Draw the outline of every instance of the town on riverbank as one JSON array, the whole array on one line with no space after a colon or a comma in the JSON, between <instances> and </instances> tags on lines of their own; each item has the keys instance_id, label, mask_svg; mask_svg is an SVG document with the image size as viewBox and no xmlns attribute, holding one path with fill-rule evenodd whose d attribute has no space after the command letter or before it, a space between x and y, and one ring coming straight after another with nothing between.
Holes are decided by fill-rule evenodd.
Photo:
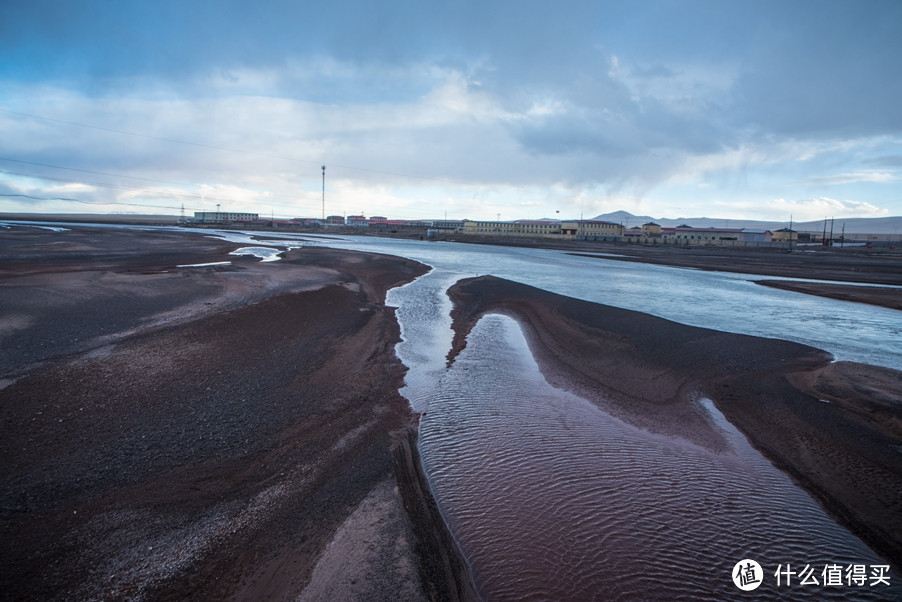
<instances>
[{"instance_id":1,"label":"town on riverbank","mask_svg":"<svg viewBox=\"0 0 902 602\"><path fill-rule=\"evenodd\" d=\"M179 217L179 224L189 226L204 226L281 229L298 229L353 233L418 235L430 238L523 239L553 241L584 241L676 246L710 246L756 248L791 249L800 246L844 247L849 246L895 246L896 232L846 232L844 223L824 219L823 228L813 228L810 222L804 229L792 227L792 222L781 228L729 226L719 226L682 224L668 227L651 220L631 227L628 218L619 222L606 219L572 219L454 220L444 219L422 220L391 219L383 216L335 215L319 218L268 219L255 213L199 211L191 217ZM623 212L611 215L636 217ZM875 224L875 230L883 229Z\"/></svg>"},{"instance_id":2,"label":"town on riverbank","mask_svg":"<svg viewBox=\"0 0 902 602\"><path fill-rule=\"evenodd\" d=\"M463 219L392 219L383 216L331 215L320 218L278 218L262 216L258 213L221 211L196 211L192 216L141 215L131 214L103 215L73 214L0 214L0 219L28 221L63 221L77 223L115 223L139 225L176 225L195 228L235 228L244 230L356 235L374 235L531 246L535 245L586 242L687 248L692 247L709 247L778 250L812 250L823 249L877 252L902 252L902 238L894 219L902 222L901 218L853 219L847 232L845 220L828 220L775 226L773 222L759 222L701 219L685 219L678 225L666 226L651 220L630 226L638 218L624 211L608 215L619 219L552 219L477 220ZM709 225L721 221L723 226Z\"/></svg>"}]
</instances>

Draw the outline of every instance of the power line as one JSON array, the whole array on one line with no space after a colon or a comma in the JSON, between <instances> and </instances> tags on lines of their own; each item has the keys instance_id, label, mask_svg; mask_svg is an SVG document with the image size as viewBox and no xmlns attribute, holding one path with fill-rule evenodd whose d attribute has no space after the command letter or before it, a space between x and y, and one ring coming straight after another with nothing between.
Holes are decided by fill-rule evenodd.
<instances>
[{"instance_id":1,"label":"power line","mask_svg":"<svg viewBox=\"0 0 902 602\"><path fill-rule=\"evenodd\" d=\"M40 197L31 195L21 194L14 194L0 193L0 196L7 197L18 197L31 199L38 200L57 200L77 202L84 203L90 203L90 201L85 201L78 199L62 197Z\"/></svg>"},{"instance_id":2,"label":"power line","mask_svg":"<svg viewBox=\"0 0 902 602\"><path fill-rule=\"evenodd\" d=\"M159 183L183 186L194 186L197 184L191 184L187 183L147 178L122 174L116 174L70 167L61 166L4 157L0 157L0 160L56 169L59 169L106 176L132 179L155 183ZM33 176L37 178L42 176Z\"/></svg>"},{"instance_id":3,"label":"power line","mask_svg":"<svg viewBox=\"0 0 902 602\"><path fill-rule=\"evenodd\" d=\"M63 197L41 197L32 195L20 194L12 194L0 193L1 197L18 197L31 199L48 201L55 200L80 203L90 205L117 205L135 207L144 207L162 209L177 209L180 207L135 203L131 203L112 201L102 201L96 200L94 201Z\"/></svg>"},{"instance_id":4,"label":"power line","mask_svg":"<svg viewBox=\"0 0 902 602\"><path fill-rule=\"evenodd\" d=\"M81 180L74 180L70 178L63 178L46 175L38 175L6 170L0 170L1 173L26 177L44 179L67 183L74 183L103 188L137 191L140 192L147 192L147 188L139 188L128 186L94 182L89 182ZM185 196L204 199L215 200L225 200L231 202L240 202L236 199L225 199L203 195L194 194L186 192L174 192L169 194L172 196Z\"/></svg>"},{"instance_id":5,"label":"power line","mask_svg":"<svg viewBox=\"0 0 902 602\"><path fill-rule=\"evenodd\" d=\"M61 201L74 202L88 205L105 206L110 205L132 207L141 207L159 209L168 209L197 211L202 209L180 205L175 206L171 205L155 205L144 203L115 201L97 200L89 200L55 196L51 197L47 197L23 194L16 194L0 193L0 197L19 198L48 201Z\"/></svg>"}]
</instances>

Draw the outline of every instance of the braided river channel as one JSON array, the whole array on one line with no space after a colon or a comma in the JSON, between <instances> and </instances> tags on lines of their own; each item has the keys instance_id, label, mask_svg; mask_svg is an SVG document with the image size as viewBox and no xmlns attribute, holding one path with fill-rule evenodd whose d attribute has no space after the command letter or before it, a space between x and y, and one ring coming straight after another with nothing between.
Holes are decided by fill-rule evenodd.
<instances>
[{"instance_id":1,"label":"braided river channel","mask_svg":"<svg viewBox=\"0 0 902 602\"><path fill-rule=\"evenodd\" d=\"M402 393L422 416L419 444L423 465L443 515L471 565L479 589L487 600L746 599L902 599L899 567L885 568L889 584L847 581L847 569L868 571L888 563L831 518L812 497L760 454L706 398L697 399L720 441L715 446L654 433L621 421L574 394L551 386L540 372L517 321L501 315L484 316L469 335L467 346L449 367L445 361L452 339L449 300L445 291L460 278L490 274L573 297L645 312L690 325L799 342L830 351L836 358L902 369L902 322L897 311L787 292L754 284L755 276L682 269L573 256L560 251L350 237L313 243L404 256L433 266L430 273L389 293L388 304L396 306L403 339L396 351L409 370ZM757 591L740 591L732 580L737 562L754 558L763 567L764 583ZM785 573L778 584L776 570L793 571L787 586Z\"/></svg>"}]
</instances>

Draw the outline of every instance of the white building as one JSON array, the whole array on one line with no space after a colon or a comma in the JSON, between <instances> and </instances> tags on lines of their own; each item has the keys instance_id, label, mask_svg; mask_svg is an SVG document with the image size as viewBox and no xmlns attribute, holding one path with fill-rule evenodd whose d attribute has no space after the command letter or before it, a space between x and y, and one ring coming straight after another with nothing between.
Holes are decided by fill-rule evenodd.
<instances>
[{"instance_id":1,"label":"white building","mask_svg":"<svg viewBox=\"0 0 902 602\"><path fill-rule=\"evenodd\" d=\"M220 224L241 221L255 221L259 219L259 214L255 213L229 212L223 212L217 211L213 212L207 211L194 212L194 217L192 221L196 223L205 223Z\"/></svg>"}]
</instances>

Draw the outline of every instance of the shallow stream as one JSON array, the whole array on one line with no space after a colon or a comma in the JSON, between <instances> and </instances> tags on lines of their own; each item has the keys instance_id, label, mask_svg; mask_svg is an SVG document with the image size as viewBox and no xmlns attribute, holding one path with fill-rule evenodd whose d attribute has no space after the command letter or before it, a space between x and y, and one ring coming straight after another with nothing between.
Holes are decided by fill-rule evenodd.
<instances>
[{"instance_id":1,"label":"shallow stream","mask_svg":"<svg viewBox=\"0 0 902 602\"><path fill-rule=\"evenodd\" d=\"M780 564L798 571L809 565L819 581L826 565L886 564L850 532L836 524L808 494L773 466L705 398L698 401L707 411L713 428L722 433L728 446L711 449L677 438L652 434L616 419L584 399L549 385L540 373L518 324L506 316L486 315L469 334L468 345L443 375L419 434L423 462L444 515L471 561L483 592L491 600L727 599L739 594L730 577L735 563L746 558L758 560L767 575L757 594L792 599L892 599L900 588L777 586L774 574Z\"/></svg>"}]
</instances>

